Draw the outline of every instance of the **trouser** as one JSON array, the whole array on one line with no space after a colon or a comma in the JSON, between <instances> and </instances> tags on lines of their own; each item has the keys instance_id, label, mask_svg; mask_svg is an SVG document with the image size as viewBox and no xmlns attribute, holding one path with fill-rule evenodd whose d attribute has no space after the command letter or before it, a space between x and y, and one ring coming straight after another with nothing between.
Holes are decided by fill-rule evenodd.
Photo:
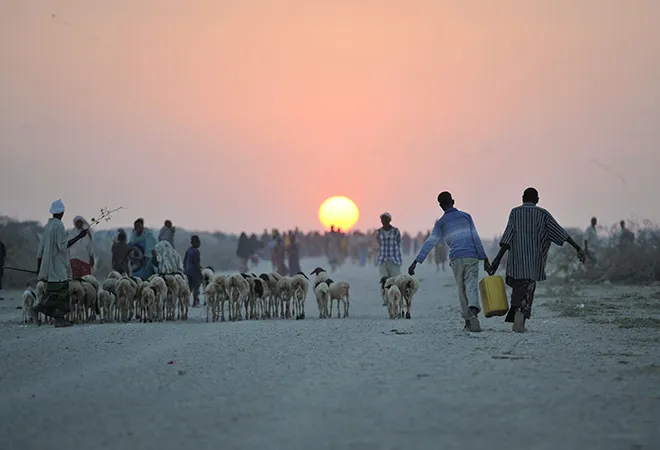
<instances>
[{"instance_id":1,"label":"trouser","mask_svg":"<svg viewBox=\"0 0 660 450\"><path fill-rule=\"evenodd\" d=\"M536 281L529 279L514 279L510 277L506 277L506 283L512 288L511 299L511 307L505 319L505 322L514 323L515 313L518 309L524 314L525 319L529 319L531 316L532 305L536 286Z\"/></svg>"},{"instance_id":2,"label":"trouser","mask_svg":"<svg viewBox=\"0 0 660 450\"><path fill-rule=\"evenodd\" d=\"M46 292L44 298L44 300L35 307L35 311L54 318L62 318L70 311L69 296L69 281L64 281L60 282L46 282Z\"/></svg>"},{"instance_id":3,"label":"trouser","mask_svg":"<svg viewBox=\"0 0 660 450\"><path fill-rule=\"evenodd\" d=\"M398 276L401 272L401 265L395 264L392 260L388 259L385 262L379 265L379 272L381 277L394 277Z\"/></svg>"},{"instance_id":4,"label":"trouser","mask_svg":"<svg viewBox=\"0 0 660 450\"><path fill-rule=\"evenodd\" d=\"M2 289L2 281L4 273L4 269L1 264L0 267L0 292Z\"/></svg>"},{"instance_id":5,"label":"trouser","mask_svg":"<svg viewBox=\"0 0 660 450\"><path fill-rule=\"evenodd\" d=\"M200 286L201 283L199 282L197 277L195 277L187 276L189 285L193 298L193 306L197 306L199 304Z\"/></svg>"},{"instance_id":6,"label":"trouser","mask_svg":"<svg viewBox=\"0 0 660 450\"><path fill-rule=\"evenodd\" d=\"M478 288L479 260L475 258L458 258L450 261L450 266L453 271L457 285L460 304L463 318L466 320L470 318L471 314L469 308L473 307L480 311L480 305Z\"/></svg>"}]
</instances>

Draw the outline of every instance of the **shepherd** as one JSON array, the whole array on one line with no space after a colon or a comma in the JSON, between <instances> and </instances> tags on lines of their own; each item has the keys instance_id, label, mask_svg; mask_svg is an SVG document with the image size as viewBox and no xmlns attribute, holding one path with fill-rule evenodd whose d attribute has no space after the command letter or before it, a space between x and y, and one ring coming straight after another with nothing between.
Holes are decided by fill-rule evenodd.
<instances>
[{"instance_id":1,"label":"shepherd","mask_svg":"<svg viewBox=\"0 0 660 450\"><path fill-rule=\"evenodd\" d=\"M49 211L52 216L47 222L38 248L37 257L38 279L46 282L46 294L43 301L30 309L30 314L33 320L37 322L39 313L54 318L56 327L71 326L71 323L64 320L65 315L70 311L68 291L69 283L67 250L87 235L89 230L83 229L73 238L69 239L62 221L65 210L65 206L60 198L52 203Z\"/></svg>"},{"instance_id":2,"label":"shepherd","mask_svg":"<svg viewBox=\"0 0 660 450\"><path fill-rule=\"evenodd\" d=\"M88 230L87 234L81 239L69 248L69 262L71 270L71 275L74 279L82 277L86 275L91 275L95 263L92 236L89 223L81 216L76 216L73 220L74 228L69 237L73 238L79 234L83 230Z\"/></svg>"}]
</instances>

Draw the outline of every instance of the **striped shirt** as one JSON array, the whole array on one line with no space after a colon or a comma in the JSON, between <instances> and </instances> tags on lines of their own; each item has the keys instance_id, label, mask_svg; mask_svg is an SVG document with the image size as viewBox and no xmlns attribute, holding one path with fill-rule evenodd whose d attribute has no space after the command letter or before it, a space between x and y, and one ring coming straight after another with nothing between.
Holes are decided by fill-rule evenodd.
<instances>
[{"instance_id":1,"label":"striped shirt","mask_svg":"<svg viewBox=\"0 0 660 450\"><path fill-rule=\"evenodd\" d=\"M531 203L522 203L524 204L511 210L505 231L499 245L510 245L509 254L507 261L506 276L515 279L524 279L538 281L546 280L545 270L549 249L551 242L561 247L569 238L569 234L562 228L548 211Z\"/></svg>"},{"instance_id":2,"label":"striped shirt","mask_svg":"<svg viewBox=\"0 0 660 450\"><path fill-rule=\"evenodd\" d=\"M442 217L436 221L432 233L423 244L415 260L419 263L423 263L431 250L439 243L444 241L449 248L449 257L450 261L460 258L476 258L480 260L486 260L486 253L471 216L467 213L454 208L447 209Z\"/></svg>"},{"instance_id":3,"label":"striped shirt","mask_svg":"<svg viewBox=\"0 0 660 450\"><path fill-rule=\"evenodd\" d=\"M402 265L402 258L400 246L401 246L401 234L398 228L393 227L388 231L381 229L377 230L377 240L379 244L379 250L376 263L378 265L384 264L388 259L397 265Z\"/></svg>"}]
</instances>

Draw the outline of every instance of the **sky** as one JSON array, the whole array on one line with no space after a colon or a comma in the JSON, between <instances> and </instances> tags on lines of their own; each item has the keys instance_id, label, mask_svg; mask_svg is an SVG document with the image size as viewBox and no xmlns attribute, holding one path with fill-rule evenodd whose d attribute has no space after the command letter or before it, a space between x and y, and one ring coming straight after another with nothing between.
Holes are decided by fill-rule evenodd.
<instances>
[{"instance_id":1,"label":"sky","mask_svg":"<svg viewBox=\"0 0 660 450\"><path fill-rule=\"evenodd\" d=\"M428 230L441 213L435 198L444 189L453 193L457 207L472 214L480 233L488 238L502 232L510 209L520 203L522 191L530 185L539 189L541 202L565 227L586 227L592 215L609 224L630 216L660 222L660 178L655 175L660 165L660 3L656 0L460 0L178 0L0 0L0 214L45 222L51 201L62 197L69 215L94 216L101 207L126 207L114 216L112 225L128 225L141 216L149 227L160 227L166 217L185 229L260 232L266 227L320 229L317 211L324 199L337 194L352 198L360 209L359 229L378 228L380 213L391 212L394 225L409 231Z\"/></svg>"}]
</instances>

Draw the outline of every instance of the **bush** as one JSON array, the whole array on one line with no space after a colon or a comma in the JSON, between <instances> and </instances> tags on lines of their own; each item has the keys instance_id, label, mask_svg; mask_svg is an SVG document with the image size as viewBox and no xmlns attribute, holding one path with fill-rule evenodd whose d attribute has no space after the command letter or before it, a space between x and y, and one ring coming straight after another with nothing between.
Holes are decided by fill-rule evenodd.
<instances>
[{"instance_id":1,"label":"bush","mask_svg":"<svg viewBox=\"0 0 660 450\"><path fill-rule=\"evenodd\" d=\"M613 283L634 284L648 284L660 281L660 228L649 221L642 221L630 220L626 227L635 234L635 242L627 247L622 247L618 241L619 228L618 224L609 229L606 237L602 239L600 248L596 254L596 262L583 265L578 262L573 248L567 244L560 248L554 247L551 252L549 259L549 268L552 272L552 276L578 280L586 280L598 282L609 281ZM578 244L583 245L583 231L571 229L569 233Z\"/></svg>"}]
</instances>

